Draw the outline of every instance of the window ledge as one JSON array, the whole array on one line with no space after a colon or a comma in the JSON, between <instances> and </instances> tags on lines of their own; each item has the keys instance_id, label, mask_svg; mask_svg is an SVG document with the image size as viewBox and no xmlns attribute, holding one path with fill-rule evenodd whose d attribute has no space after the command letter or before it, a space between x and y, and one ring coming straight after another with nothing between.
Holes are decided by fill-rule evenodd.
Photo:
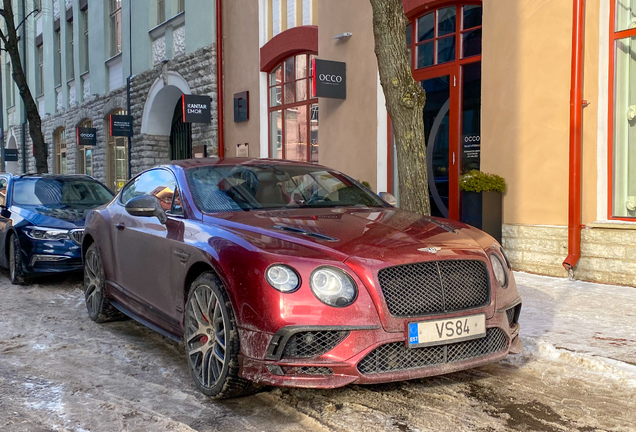
<instances>
[{"instance_id":1,"label":"window ledge","mask_svg":"<svg viewBox=\"0 0 636 432\"><path fill-rule=\"evenodd\" d=\"M84 71L86 72L82 72L80 75L80 78L84 78L89 75L90 71Z\"/></svg>"},{"instance_id":2,"label":"window ledge","mask_svg":"<svg viewBox=\"0 0 636 432\"><path fill-rule=\"evenodd\" d=\"M75 78L70 78L72 79L67 80L67 85L73 85L75 80Z\"/></svg>"},{"instance_id":3,"label":"window ledge","mask_svg":"<svg viewBox=\"0 0 636 432\"><path fill-rule=\"evenodd\" d=\"M60 90L62 86L61 82L60 84L56 84L55 88L56 90Z\"/></svg>"},{"instance_id":4,"label":"window ledge","mask_svg":"<svg viewBox=\"0 0 636 432\"><path fill-rule=\"evenodd\" d=\"M631 221L613 220L606 220L604 221L596 221L592 223L586 225L587 228L598 229L615 229L632 230L636 230L636 221L632 222Z\"/></svg>"},{"instance_id":5,"label":"window ledge","mask_svg":"<svg viewBox=\"0 0 636 432\"><path fill-rule=\"evenodd\" d=\"M110 66L118 61L120 61L122 57L122 53L121 52L111 57L107 60L105 61L105 65Z\"/></svg>"},{"instance_id":6,"label":"window ledge","mask_svg":"<svg viewBox=\"0 0 636 432\"><path fill-rule=\"evenodd\" d=\"M153 28L149 32L149 34L153 40L165 35L167 28L170 27L175 28L180 26L185 23L185 11L182 12L167 20Z\"/></svg>"}]
</instances>

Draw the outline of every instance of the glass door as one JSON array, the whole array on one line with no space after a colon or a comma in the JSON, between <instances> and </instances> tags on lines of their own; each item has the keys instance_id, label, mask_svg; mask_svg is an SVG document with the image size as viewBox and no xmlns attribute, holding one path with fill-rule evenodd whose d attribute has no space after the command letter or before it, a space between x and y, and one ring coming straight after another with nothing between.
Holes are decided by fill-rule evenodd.
<instances>
[{"instance_id":1,"label":"glass door","mask_svg":"<svg viewBox=\"0 0 636 432\"><path fill-rule=\"evenodd\" d=\"M435 216L449 218L450 169L451 161L449 157L450 127L451 77L447 75L440 76L421 81L422 86L426 92L426 103L423 113L427 151L428 183L431 208L431 214Z\"/></svg>"}]
</instances>

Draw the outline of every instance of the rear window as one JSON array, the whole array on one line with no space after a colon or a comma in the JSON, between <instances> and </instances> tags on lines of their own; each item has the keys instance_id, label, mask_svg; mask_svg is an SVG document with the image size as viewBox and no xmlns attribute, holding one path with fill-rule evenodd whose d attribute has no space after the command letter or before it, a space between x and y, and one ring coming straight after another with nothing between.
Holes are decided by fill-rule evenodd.
<instances>
[{"instance_id":1,"label":"rear window","mask_svg":"<svg viewBox=\"0 0 636 432\"><path fill-rule=\"evenodd\" d=\"M66 207L77 208L96 207L107 203L112 200L113 194L104 186L93 180L82 178L23 178L15 180L12 193L12 201L13 205L55 208Z\"/></svg>"}]
</instances>

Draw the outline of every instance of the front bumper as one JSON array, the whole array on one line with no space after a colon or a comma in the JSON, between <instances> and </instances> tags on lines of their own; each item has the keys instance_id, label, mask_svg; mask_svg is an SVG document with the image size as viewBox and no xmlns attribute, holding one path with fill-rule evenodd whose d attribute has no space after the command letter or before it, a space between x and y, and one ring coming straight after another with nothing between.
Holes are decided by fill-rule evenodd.
<instances>
[{"instance_id":1,"label":"front bumper","mask_svg":"<svg viewBox=\"0 0 636 432\"><path fill-rule=\"evenodd\" d=\"M81 246L72 240L68 239L62 240L35 240L24 235L21 239L23 258L23 267L26 272L31 274L48 273L56 273L82 271L83 267L81 252Z\"/></svg>"},{"instance_id":2,"label":"front bumper","mask_svg":"<svg viewBox=\"0 0 636 432\"><path fill-rule=\"evenodd\" d=\"M442 346L408 349L405 344L406 337L404 333L389 333L379 327L354 329L343 327L329 329L347 332L346 337L333 348L324 354L313 358L287 358L283 352L288 339L274 335L268 343L268 352L265 359L256 359L243 355L239 357L242 377L258 383L280 386L315 388L335 388L351 384L372 384L408 380L444 374L472 368L503 359L510 353L521 353L521 345L518 320L521 303L516 302L503 309L496 312L492 318L486 321L488 336L482 340L478 339ZM384 351L383 361L379 361L378 370L387 370L377 373L368 371L369 357L376 354L379 347L391 347L394 351L387 356ZM471 356L466 354L469 347L467 343L489 347ZM492 336L499 337L496 344L485 345L481 343ZM427 349L444 357L431 358L429 363ZM409 361L414 358L414 367L408 367ZM290 329L292 333L303 329ZM260 336L253 336L251 340L257 340ZM276 335L286 333L284 329Z\"/></svg>"}]
</instances>

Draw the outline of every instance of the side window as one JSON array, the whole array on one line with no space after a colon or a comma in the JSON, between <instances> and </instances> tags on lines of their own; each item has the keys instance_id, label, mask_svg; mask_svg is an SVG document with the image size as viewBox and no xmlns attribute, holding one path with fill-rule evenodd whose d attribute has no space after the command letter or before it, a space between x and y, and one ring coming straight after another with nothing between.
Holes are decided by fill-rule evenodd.
<instances>
[{"instance_id":1,"label":"side window","mask_svg":"<svg viewBox=\"0 0 636 432\"><path fill-rule=\"evenodd\" d=\"M176 188L174 192L173 200L172 203L172 207L170 211L170 214L175 215L183 215L182 201L181 200L180 193L178 188Z\"/></svg>"},{"instance_id":2,"label":"side window","mask_svg":"<svg viewBox=\"0 0 636 432\"><path fill-rule=\"evenodd\" d=\"M6 178L2 177L1 179L0 177L0 205L2 206L6 205L6 200L7 186L8 182Z\"/></svg>"},{"instance_id":3,"label":"side window","mask_svg":"<svg viewBox=\"0 0 636 432\"><path fill-rule=\"evenodd\" d=\"M135 181L126 186L122 194L122 201L125 205L132 198L143 195L155 195L159 200L163 209L166 211L172 210L174 194L177 189L177 183L172 173L163 169L156 169L147 172L138 177Z\"/></svg>"}]
</instances>

